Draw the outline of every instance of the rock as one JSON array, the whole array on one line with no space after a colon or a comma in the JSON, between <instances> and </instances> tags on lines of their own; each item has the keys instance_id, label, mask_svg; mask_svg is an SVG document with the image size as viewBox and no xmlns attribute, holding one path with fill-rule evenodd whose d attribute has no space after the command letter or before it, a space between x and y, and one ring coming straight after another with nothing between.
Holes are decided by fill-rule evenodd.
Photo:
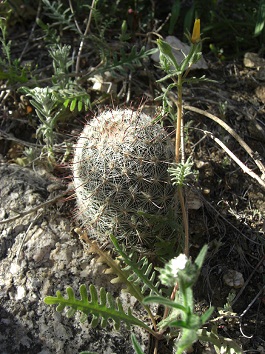
<instances>
[{"instance_id":1,"label":"rock","mask_svg":"<svg viewBox=\"0 0 265 354\"><path fill-rule=\"evenodd\" d=\"M261 85L259 86L255 89L255 93L256 95L264 105L265 103L265 85Z\"/></svg>"},{"instance_id":2,"label":"rock","mask_svg":"<svg viewBox=\"0 0 265 354\"><path fill-rule=\"evenodd\" d=\"M261 81L265 81L265 59L258 57L260 56L256 53L246 52L248 53L245 53L243 61L245 67L250 68L256 69L256 71L255 75L256 79Z\"/></svg>"},{"instance_id":3,"label":"rock","mask_svg":"<svg viewBox=\"0 0 265 354\"><path fill-rule=\"evenodd\" d=\"M265 65L265 59L258 57L260 56L256 53L249 52L245 53L243 61L245 67L251 68L255 68L264 67Z\"/></svg>"},{"instance_id":4,"label":"rock","mask_svg":"<svg viewBox=\"0 0 265 354\"><path fill-rule=\"evenodd\" d=\"M242 273L236 271L231 269L230 269L224 274L223 278L224 282L227 286L232 287L236 289L243 287L244 283L244 279Z\"/></svg>"},{"instance_id":5,"label":"rock","mask_svg":"<svg viewBox=\"0 0 265 354\"><path fill-rule=\"evenodd\" d=\"M79 287L82 283L87 285L94 284L98 289L102 286L112 294L118 294L121 285L111 285L109 275L102 274L102 267L84 251L80 241L71 234L72 225L69 215L61 215L53 205L38 214L30 214L6 224L0 224L0 354L15 354L76 354L83 350L88 350L99 353L134 353L130 339L130 332L123 326L120 332L114 331L109 325L105 330L99 327L92 329L89 322L81 324L79 320L80 314L76 314L74 318L68 318L63 314L56 312L55 306L48 306L44 304L43 300L46 295L54 296L58 289L64 294L67 286L72 286L77 296ZM1 203L6 212L1 215L7 219L18 213L46 201L49 195L46 187L52 183L31 170L14 165L1 164L0 169L0 191ZM135 333L142 346L147 342L148 335L135 328ZM124 307L133 306L132 298L128 295L121 299ZM30 202L33 194L35 199L35 205ZM19 255L18 254L24 237L24 241Z\"/></svg>"}]
</instances>

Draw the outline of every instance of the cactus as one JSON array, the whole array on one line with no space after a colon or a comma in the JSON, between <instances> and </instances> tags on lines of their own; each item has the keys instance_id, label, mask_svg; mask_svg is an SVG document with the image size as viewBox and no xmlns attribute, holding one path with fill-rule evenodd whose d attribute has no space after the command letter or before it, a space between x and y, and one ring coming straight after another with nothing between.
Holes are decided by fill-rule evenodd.
<instances>
[{"instance_id":1,"label":"cactus","mask_svg":"<svg viewBox=\"0 0 265 354\"><path fill-rule=\"evenodd\" d=\"M174 146L164 129L159 124L152 124L152 119L145 114L126 109L124 110L112 110L106 111L94 118L86 125L77 142L74 153L73 170L73 177L77 203L77 214L83 225L88 229L90 237L94 238L104 244L107 240L109 234L113 234L124 244L128 246L137 245L140 249L153 247L157 239L168 240L172 235L172 229L169 225L169 219L174 213L176 203L175 198L175 192L168 173L168 167L174 157Z\"/></svg>"}]
</instances>

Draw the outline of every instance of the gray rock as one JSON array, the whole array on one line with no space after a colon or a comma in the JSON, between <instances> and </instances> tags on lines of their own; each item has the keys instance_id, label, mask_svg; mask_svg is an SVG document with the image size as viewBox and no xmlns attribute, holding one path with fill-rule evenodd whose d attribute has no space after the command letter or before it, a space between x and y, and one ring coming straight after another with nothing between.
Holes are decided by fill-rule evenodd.
<instances>
[{"instance_id":1,"label":"gray rock","mask_svg":"<svg viewBox=\"0 0 265 354\"><path fill-rule=\"evenodd\" d=\"M82 283L87 285L94 284L98 289L102 286L113 294L117 294L120 289L110 283L110 276L102 274L102 268L93 257L85 252L81 243L71 232L72 226L70 216L61 214L58 207L52 205L48 208L42 209L37 213L30 214L11 222L4 224L0 224L0 354L9 354L76 354L83 350L88 350L99 353L119 354L124 353L134 353L130 339L130 332L122 327L121 331L117 332L110 327L103 329L99 328L92 329L89 322L81 324L79 320L80 314L76 314L74 318L68 318L63 314L56 312L55 306L48 306L42 301L46 295L55 295L57 289L64 294L67 286L73 286L77 296L79 287ZM1 164L0 169L0 176L1 220L15 216L19 213L46 201L49 197L48 187L52 182L40 176L34 171L14 165ZM129 295L123 296L122 302L125 308L129 306L134 307L134 301ZM147 339L147 335L136 330L137 338L143 346Z\"/></svg>"}]
</instances>

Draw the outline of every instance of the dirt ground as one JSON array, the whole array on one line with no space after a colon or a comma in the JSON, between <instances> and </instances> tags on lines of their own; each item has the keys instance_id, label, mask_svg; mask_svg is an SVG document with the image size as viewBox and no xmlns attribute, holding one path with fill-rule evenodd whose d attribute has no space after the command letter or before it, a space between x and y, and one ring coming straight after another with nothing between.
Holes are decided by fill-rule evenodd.
<instances>
[{"instance_id":1,"label":"dirt ground","mask_svg":"<svg viewBox=\"0 0 265 354\"><path fill-rule=\"evenodd\" d=\"M209 246L209 251L196 292L198 310L202 310L212 304L216 309L214 316L219 335L234 339L241 344L245 353L265 353L265 279L264 275L265 259L264 251L265 239L265 205L264 190L260 184L241 169L216 142L213 137L220 139L248 168L261 177L261 173L250 156L227 131L211 119L186 107L184 110L186 154L192 155L196 177L189 188L192 192L191 198L199 203L199 209L189 209L191 244L191 255L195 256L206 242ZM184 105L198 108L204 112L208 112L220 118L230 126L253 151L256 159L265 162L265 85L260 74L265 67L246 67L242 60L226 63L221 63L206 57L208 69L194 72L194 75L204 75L215 82L205 82L199 85L189 85L184 88ZM19 353L74 353L74 348L67 352L67 340L79 332L76 342L84 340L84 334L92 335L87 329L81 335L76 326L71 333L71 322L62 317L54 319L53 327L63 322L67 329L60 328L61 334L65 338L56 349L52 344L45 347L38 336L38 329L34 328L34 317L39 316L42 320L42 335L49 335L47 319L34 304L32 308L22 304L28 302L34 303L34 296L53 295L57 285L62 288L66 283L56 281L56 274L63 269L63 276L67 275L67 261L71 262L70 281L78 287L80 269L71 256L68 260L55 255L59 252L58 240L54 235L46 245L44 255L40 254L38 260L42 265L43 269L49 265L49 252L53 253L53 262L60 261L64 265L62 269L57 269L52 273L55 277L53 285L40 283L32 282L32 272L39 277L41 269L36 270L33 265L36 260L30 252L35 252L28 240L22 253L26 258L22 275L17 276L16 272L8 279L3 276L0 302L1 308L1 326L1 335L2 343L7 343L7 338L11 335L7 328L14 322L20 322L22 328L26 308L27 313L24 332L28 335L31 329L28 323L33 322L34 335L19 347L2 344L2 353L12 354ZM11 90L8 96L2 100L0 116L0 145L1 167L6 169L10 165L18 162L25 147L37 147L34 134L38 121L27 100ZM59 162L54 171L48 171L47 165L37 160L28 167L30 175L41 169L45 178L38 183L34 178L34 189L26 189L32 193L23 205L27 207L28 203L33 206L61 193L60 188L65 188L70 170L66 167L70 160L62 167ZM82 269L87 277L87 263L74 233L71 217L75 205L67 202L54 205L45 210L44 218L36 224L44 229L56 210L67 224L60 225L60 233L66 228L68 235L62 238L84 263ZM142 99L148 107L160 104L154 103L152 95L157 88L155 81L161 74L151 61L148 65L149 75L134 72L132 81L130 106L137 108ZM9 273L8 269L14 262L10 254L17 251L23 235L33 220L29 218L20 231L19 224L4 225L1 229L2 246L1 251L1 271ZM13 190L7 192L3 190L4 182L0 183L1 197L1 221L16 214L11 210L20 210L20 198L23 193L12 197L9 205L4 198L9 198L24 177L12 180ZM82 128L84 117L78 116L67 122L63 122L58 126L59 142L66 136L69 143L74 143L77 134ZM103 105L124 105L125 98L114 99L108 96ZM117 347L124 345L124 339L116 337L116 348L107 350L118 353ZM208 352L202 344L198 343L194 348L194 353ZM48 56L42 51L43 57L33 58L42 67ZM47 185L59 185L58 189L47 192ZM25 41L25 36L15 39L22 45ZM239 281L236 285L228 285L227 277L232 282ZM32 287L24 287L28 277ZM62 148L57 155L63 157L65 152ZM89 62L89 55L84 59L83 66ZM55 309L49 309L50 316L54 316ZM39 289L39 295L35 294L34 285ZM88 112L87 119L95 112ZM100 335L110 336L108 331ZM23 298L26 291L27 299ZM16 332L22 333L17 327ZM85 349L83 345L78 349Z\"/></svg>"}]
</instances>

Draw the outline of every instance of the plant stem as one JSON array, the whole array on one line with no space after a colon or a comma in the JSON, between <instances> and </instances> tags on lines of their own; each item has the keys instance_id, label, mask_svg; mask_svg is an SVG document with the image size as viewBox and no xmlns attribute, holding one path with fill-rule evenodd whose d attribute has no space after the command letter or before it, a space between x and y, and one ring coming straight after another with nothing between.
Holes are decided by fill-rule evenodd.
<instances>
[{"instance_id":1,"label":"plant stem","mask_svg":"<svg viewBox=\"0 0 265 354\"><path fill-rule=\"evenodd\" d=\"M79 73L80 68L80 64L81 56L84 44L85 38L87 35L90 29L91 22L96 0L93 0L90 8L90 12L86 27L85 31L83 35L83 37L80 44L77 56L76 65L76 73Z\"/></svg>"},{"instance_id":2,"label":"plant stem","mask_svg":"<svg viewBox=\"0 0 265 354\"><path fill-rule=\"evenodd\" d=\"M256 158L256 154L255 153L245 142L231 127L219 118L216 116L208 112L193 106L185 105L183 108L188 110L199 114L211 119L221 126L223 128L230 134L234 137L234 138L244 149L254 161L260 170L262 174L265 174L265 167L260 159ZM171 99L173 99L172 97L171 95Z\"/></svg>"},{"instance_id":3,"label":"plant stem","mask_svg":"<svg viewBox=\"0 0 265 354\"><path fill-rule=\"evenodd\" d=\"M181 134L181 130L182 112L182 75L178 75L178 80L177 84L178 90L178 99L176 103L177 107L177 113L176 132L175 152L175 162L178 163L179 163L180 157L179 159L180 153Z\"/></svg>"},{"instance_id":4,"label":"plant stem","mask_svg":"<svg viewBox=\"0 0 265 354\"><path fill-rule=\"evenodd\" d=\"M181 139L183 138L181 132L183 125L182 102L182 74L178 75L177 85L178 89L178 98L175 102L177 109L176 135L175 148L175 161L177 165L180 161L180 153ZM183 187L179 187L178 190L178 195L182 213L184 229L185 236L184 245L184 252L187 257L188 257L189 253L189 231L188 216L187 209L185 204L185 200L183 191ZM182 155L184 155L184 151L183 150Z\"/></svg>"},{"instance_id":5,"label":"plant stem","mask_svg":"<svg viewBox=\"0 0 265 354\"><path fill-rule=\"evenodd\" d=\"M189 256L189 231L188 214L187 209L185 204L185 200L183 191L183 187L178 187L178 194L179 200L181 207L183 221L185 237L184 238L184 253L188 258Z\"/></svg>"}]
</instances>

